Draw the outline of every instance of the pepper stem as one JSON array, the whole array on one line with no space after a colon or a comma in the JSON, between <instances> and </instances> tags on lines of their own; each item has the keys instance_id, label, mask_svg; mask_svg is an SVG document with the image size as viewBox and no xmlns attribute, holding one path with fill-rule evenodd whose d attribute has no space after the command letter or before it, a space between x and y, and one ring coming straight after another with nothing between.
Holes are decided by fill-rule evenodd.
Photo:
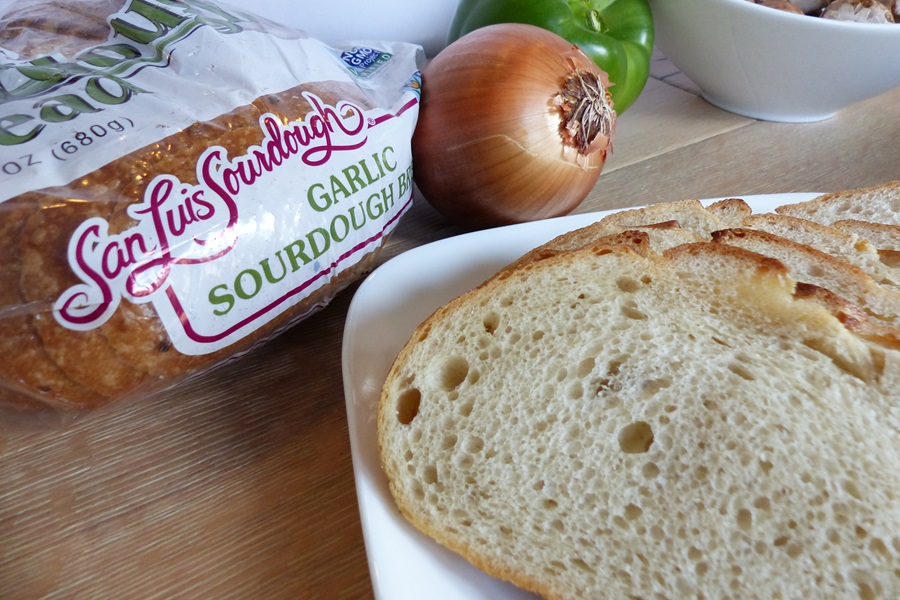
<instances>
[{"instance_id":1,"label":"pepper stem","mask_svg":"<svg viewBox=\"0 0 900 600\"><path fill-rule=\"evenodd\" d=\"M587 18L588 22L588 26L594 31L602 33L606 33L607 29L606 25L602 18L600 14L597 10L592 9L588 13Z\"/></svg>"},{"instance_id":2,"label":"pepper stem","mask_svg":"<svg viewBox=\"0 0 900 600\"><path fill-rule=\"evenodd\" d=\"M573 19L578 27L586 29L598 33L607 34L609 30L607 24L603 19L602 14L615 0L566 0Z\"/></svg>"},{"instance_id":3,"label":"pepper stem","mask_svg":"<svg viewBox=\"0 0 900 600\"><path fill-rule=\"evenodd\" d=\"M590 71L573 69L566 79L563 87L557 95L556 103L560 108L562 119L560 125L560 132L565 143L575 147L580 154L587 155L596 150L604 149L609 145L614 129L616 116L610 96L596 74Z\"/></svg>"}]
</instances>

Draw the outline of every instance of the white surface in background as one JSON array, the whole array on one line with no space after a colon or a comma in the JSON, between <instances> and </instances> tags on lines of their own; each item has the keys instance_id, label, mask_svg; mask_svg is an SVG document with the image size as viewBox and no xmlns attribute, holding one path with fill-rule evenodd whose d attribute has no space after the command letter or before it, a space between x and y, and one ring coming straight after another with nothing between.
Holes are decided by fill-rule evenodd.
<instances>
[{"instance_id":1,"label":"white surface in background","mask_svg":"<svg viewBox=\"0 0 900 600\"><path fill-rule=\"evenodd\" d=\"M247 10L283 24L297 28L327 43L335 43L347 40L403 41L421 45L430 58L445 46L446 35L459 0L431 0L424 2L413 0L330 0L323 2L308 0L256 0L249 2L242 0L224 0L222 4L227 4ZM11 4L14 0L0 0L0 15Z\"/></svg>"},{"instance_id":2,"label":"white surface in background","mask_svg":"<svg viewBox=\"0 0 900 600\"><path fill-rule=\"evenodd\" d=\"M431 0L424 2L413 0L332 0L325 2L286 0L257 0L246 7L260 15L303 30L312 36L328 43L350 40L372 39L376 40L409 42L422 45L429 57L433 56L445 45L446 35L459 0Z\"/></svg>"}]
</instances>

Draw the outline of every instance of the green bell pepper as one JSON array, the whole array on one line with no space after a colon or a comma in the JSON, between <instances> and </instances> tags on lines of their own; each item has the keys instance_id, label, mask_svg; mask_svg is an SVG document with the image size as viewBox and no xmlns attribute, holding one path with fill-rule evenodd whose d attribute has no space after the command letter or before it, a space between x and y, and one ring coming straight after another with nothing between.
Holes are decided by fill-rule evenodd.
<instances>
[{"instance_id":1,"label":"green bell pepper","mask_svg":"<svg viewBox=\"0 0 900 600\"><path fill-rule=\"evenodd\" d=\"M552 31L582 49L608 76L612 84L609 90L616 112L620 114L632 104L642 91L648 78L650 61L654 40L654 34L652 14L647 0L460 0L448 34L448 44L476 29L491 24L507 22L530 24Z\"/></svg>"}]
</instances>

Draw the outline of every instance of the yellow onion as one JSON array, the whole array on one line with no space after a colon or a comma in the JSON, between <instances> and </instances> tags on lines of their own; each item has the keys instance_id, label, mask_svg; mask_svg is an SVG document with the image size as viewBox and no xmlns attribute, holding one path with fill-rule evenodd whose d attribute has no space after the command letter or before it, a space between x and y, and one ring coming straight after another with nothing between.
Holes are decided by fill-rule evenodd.
<instances>
[{"instance_id":1,"label":"yellow onion","mask_svg":"<svg viewBox=\"0 0 900 600\"><path fill-rule=\"evenodd\" d=\"M578 47L547 30L524 24L497 24L475 30L445 48L424 69L420 116L412 142L414 179L423 196L439 212L457 224L477 228L535 220L567 214L577 207L596 183L611 147L616 117L607 89L608 77Z\"/></svg>"}]
</instances>

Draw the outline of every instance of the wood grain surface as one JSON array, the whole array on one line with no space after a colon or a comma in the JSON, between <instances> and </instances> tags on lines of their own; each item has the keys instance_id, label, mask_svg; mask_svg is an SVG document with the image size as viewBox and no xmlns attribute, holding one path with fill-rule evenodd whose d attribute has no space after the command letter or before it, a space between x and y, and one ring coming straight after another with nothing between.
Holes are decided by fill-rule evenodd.
<instances>
[{"instance_id":1,"label":"wood grain surface","mask_svg":"<svg viewBox=\"0 0 900 600\"><path fill-rule=\"evenodd\" d=\"M356 286L350 287L321 312L251 354L156 397L110 407L63 425L50 422L27 429L4 427L0 436L0 596L3 600L129 598L365 599L373 596L355 493L341 374L341 343L345 316ZM707 104L684 78L657 56L653 78L636 104L619 119L614 152L596 186L577 213L679 199L790 192L827 192L900 178L900 88L850 108L825 122L802 124L761 122L727 113ZM380 256L380 262L419 245L459 233L419 198Z\"/></svg>"}]
</instances>

